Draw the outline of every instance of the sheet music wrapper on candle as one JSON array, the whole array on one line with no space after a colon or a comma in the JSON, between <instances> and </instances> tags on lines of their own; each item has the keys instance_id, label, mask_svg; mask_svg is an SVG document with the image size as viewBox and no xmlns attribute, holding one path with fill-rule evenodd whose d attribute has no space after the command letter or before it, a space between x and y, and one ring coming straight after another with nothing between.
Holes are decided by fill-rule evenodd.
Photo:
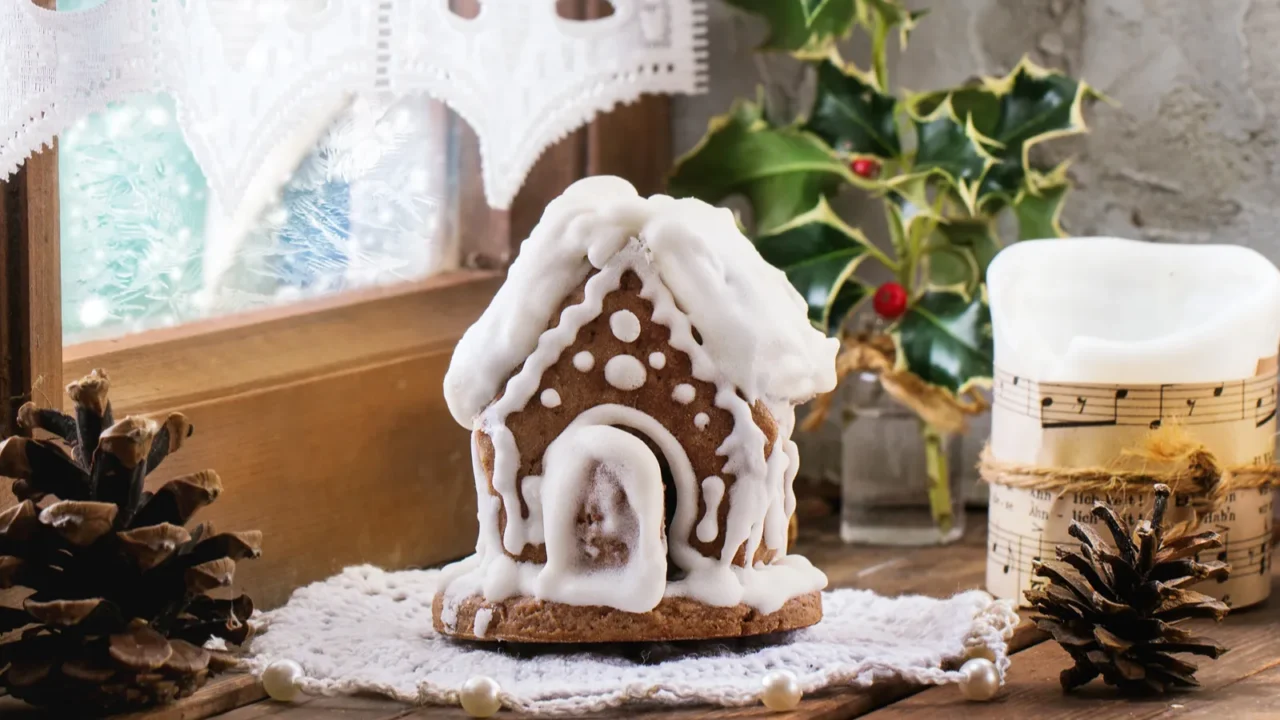
<instances>
[{"instance_id":1,"label":"sheet music wrapper on candle","mask_svg":"<svg viewBox=\"0 0 1280 720\"><path fill-rule=\"evenodd\" d=\"M1013 458L1038 447L1037 464L1063 467L1108 465L1126 448L1138 447L1149 431L1174 421L1217 457L1222 466L1272 462L1276 428L1276 374L1274 357L1259 375L1249 379L1210 384L1120 385L1043 383L1002 372L995 374L993 424L999 424L1000 434L992 433L992 453L1000 459ZM1079 542L1066 533L1072 520L1095 524L1091 511L1095 500L1111 505L1131 522L1151 509L1151 493L1111 495L1095 492L1058 494L1048 490L1029 490L992 484L990 493L987 583L989 591L1001 598L1018 598L1033 584L1032 563L1053 556L1056 543L1074 548ZM1270 588L1272 509L1272 490L1264 488L1233 491L1218 511L1201 519L1202 525L1220 532L1225 546L1216 558L1230 563L1233 573L1227 581L1196 588L1239 607L1265 600ZM1186 497L1179 498L1173 522L1191 519Z\"/></svg>"},{"instance_id":2,"label":"sheet music wrapper on candle","mask_svg":"<svg viewBox=\"0 0 1280 720\"><path fill-rule=\"evenodd\" d=\"M1276 427L1277 337L1280 331L1280 271L1255 252L1234 246L1166 246L1105 238L1057 240L1014 245L994 261L989 274L997 365L993 383L991 455L1000 461L1051 468L1111 467L1160 472L1127 452L1140 448L1154 430L1175 429L1213 454L1220 468L1273 463ZM987 587L996 596L1025 602L1022 593L1043 579L1031 576L1033 562L1054 557L1055 545L1079 546L1067 533L1072 521L1097 524L1091 513L1095 501L1106 503L1133 522L1151 510L1152 493L1060 492L1009 487L992 482L990 492ZM1215 511L1201 517L1201 526L1221 533L1224 546L1216 557L1232 566L1231 578L1195 588L1239 608L1263 601L1271 592L1272 489L1265 488L1232 491ZM1220 317L1204 312L1215 283L1234 297L1215 297L1222 309ZM1194 517L1187 497L1178 497L1173 523Z\"/></svg>"}]
</instances>

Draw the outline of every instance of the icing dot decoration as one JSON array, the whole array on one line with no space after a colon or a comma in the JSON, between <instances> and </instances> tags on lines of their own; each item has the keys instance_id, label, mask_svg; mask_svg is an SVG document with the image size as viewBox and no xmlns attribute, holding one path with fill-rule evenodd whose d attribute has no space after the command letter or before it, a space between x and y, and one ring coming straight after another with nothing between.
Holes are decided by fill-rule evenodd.
<instances>
[{"instance_id":1,"label":"icing dot decoration","mask_svg":"<svg viewBox=\"0 0 1280 720\"><path fill-rule=\"evenodd\" d=\"M705 429L708 425L710 420L708 414L699 411L694 418L694 424L699 429Z\"/></svg>"},{"instance_id":2,"label":"icing dot decoration","mask_svg":"<svg viewBox=\"0 0 1280 720\"><path fill-rule=\"evenodd\" d=\"M634 342L639 336L641 327L638 317L629 310L620 310L611 314L609 322L611 329L615 337L624 342Z\"/></svg>"},{"instance_id":3,"label":"icing dot decoration","mask_svg":"<svg viewBox=\"0 0 1280 720\"><path fill-rule=\"evenodd\" d=\"M594 356L588 351L581 351L574 355L572 362L575 368L581 372L588 372L594 367Z\"/></svg>"},{"instance_id":4,"label":"icing dot decoration","mask_svg":"<svg viewBox=\"0 0 1280 720\"><path fill-rule=\"evenodd\" d=\"M604 370L606 381L611 385L619 389L627 391L635 390L644 385L647 375L645 368L639 359L629 355L618 355L609 359Z\"/></svg>"},{"instance_id":5,"label":"icing dot decoration","mask_svg":"<svg viewBox=\"0 0 1280 720\"><path fill-rule=\"evenodd\" d=\"M655 369L663 369L666 364L666 356L661 352L654 352L649 355L648 361L651 367Z\"/></svg>"},{"instance_id":6,"label":"icing dot decoration","mask_svg":"<svg viewBox=\"0 0 1280 720\"><path fill-rule=\"evenodd\" d=\"M464 711L471 717L485 718L493 716L501 709L500 688L499 684L491 678L484 676L473 676L463 686L459 694L460 703Z\"/></svg>"},{"instance_id":7,"label":"icing dot decoration","mask_svg":"<svg viewBox=\"0 0 1280 720\"><path fill-rule=\"evenodd\" d=\"M561 403L561 398L558 392L552 388L547 388L540 393L540 401L542 405L548 408L553 408L558 407Z\"/></svg>"},{"instance_id":8,"label":"icing dot decoration","mask_svg":"<svg viewBox=\"0 0 1280 720\"><path fill-rule=\"evenodd\" d=\"M673 400L682 404L688 404L692 402L696 395L696 390L691 384L685 383L680 383L673 389L672 396Z\"/></svg>"}]
</instances>

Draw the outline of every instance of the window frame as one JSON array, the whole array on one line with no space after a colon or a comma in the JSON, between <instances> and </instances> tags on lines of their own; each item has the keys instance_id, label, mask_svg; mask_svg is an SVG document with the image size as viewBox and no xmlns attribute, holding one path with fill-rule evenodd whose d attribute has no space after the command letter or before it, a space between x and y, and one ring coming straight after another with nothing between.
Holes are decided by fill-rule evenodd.
<instances>
[{"instance_id":1,"label":"window frame","mask_svg":"<svg viewBox=\"0 0 1280 720\"><path fill-rule=\"evenodd\" d=\"M510 211L491 211L484 202L475 134L451 113L449 129L461 181L450 200L456 212L462 268L423 280L338 295L64 347L62 343L57 145L34 155L0 189L0 427L0 436L13 435L16 409L29 399L49 408L64 405L63 382L99 366L111 373L116 417L181 410L191 416L198 433L157 475L156 481L210 466L222 475L227 492L201 516L224 529L262 528L268 538L263 559L244 564L236 581L264 607L279 605L294 588L327 576L355 561L395 568L433 564L461 557L475 546L475 499L468 434L450 418L439 389L455 342L488 304L505 268L549 201L580 176L620 174L646 194L661 191L671 160L670 100L658 95L602 114L548 150L536 165ZM570 0L586 18L601 14L601 0ZM0 487L0 505L13 501Z\"/></svg>"}]
</instances>

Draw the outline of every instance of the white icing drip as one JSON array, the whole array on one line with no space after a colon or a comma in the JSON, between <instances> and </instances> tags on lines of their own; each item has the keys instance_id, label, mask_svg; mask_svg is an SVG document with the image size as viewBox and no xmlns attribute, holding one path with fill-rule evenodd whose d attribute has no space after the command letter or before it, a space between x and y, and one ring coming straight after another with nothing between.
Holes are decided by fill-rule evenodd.
<instances>
[{"instance_id":1,"label":"white icing drip","mask_svg":"<svg viewBox=\"0 0 1280 720\"><path fill-rule=\"evenodd\" d=\"M575 368L581 372L589 372L594 366L594 357L589 351L580 351L574 355L572 362Z\"/></svg>"},{"instance_id":2,"label":"white icing drip","mask_svg":"<svg viewBox=\"0 0 1280 720\"><path fill-rule=\"evenodd\" d=\"M674 388L672 394L672 399L677 402L683 404L689 404L696 398L696 391L693 385L686 383L681 383Z\"/></svg>"},{"instance_id":3,"label":"white icing drip","mask_svg":"<svg viewBox=\"0 0 1280 720\"><path fill-rule=\"evenodd\" d=\"M543 406L550 408L558 407L561 403L559 392L552 388L546 388L540 395L540 401Z\"/></svg>"},{"instance_id":4,"label":"white icing drip","mask_svg":"<svg viewBox=\"0 0 1280 720\"><path fill-rule=\"evenodd\" d=\"M606 605L630 612L648 612L661 601L665 587L666 561L662 530L664 508L661 470L656 458L643 441L625 431L605 425L574 425L566 429L546 451L543 489L547 561L534 583L534 597L574 605ZM583 502L605 518L598 526L603 536L621 538L630 549L628 562L620 568L581 568L579 557L583 548L577 520ZM626 519L616 516L616 492L625 494ZM618 484L605 480L605 474Z\"/></svg>"},{"instance_id":5,"label":"white icing drip","mask_svg":"<svg viewBox=\"0 0 1280 720\"><path fill-rule=\"evenodd\" d=\"M492 608L480 608L475 612L473 634L478 638L485 638L488 628L492 620L493 612Z\"/></svg>"},{"instance_id":6,"label":"white icing drip","mask_svg":"<svg viewBox=\"0 0 1280 720\"><path fill-rule=\"evenodd\" d=\"M610 385L625 391L633 391L643 386L647 376L645 368L639 359L629 355L617 355L607 361L604 371L606 380Z\"/></svg>"},{"instance_id":7,"label":"white icing drip","mask_svg":"<svg viewBox=\"0 0 1280 720\"><path fill-rule=\"evenodd\" d=\"M637 316L629 310L620 310L611 314L609 322L612 333L618 339L624 342L634 342L639 336L641 328L640 322Z\"/></svg>"},{"instance_id":8,"label":"white icing drip","mask_svg":"<svg viewBox=\"0 0 1280 720\"><path fill-rule=\"evenodd\" d=\"M704 429L709 425L710 419L708 413L700 412L694 416L694 424L699 430Z\"/></svg>"},{"instance_id":9,"label":"white icing drip","mask_svg":"<svg viewBox=\"0 0 1280 720\"><path fill-rule=\"evenodd\" d=\"M703 518L698 524L695 531L699 542L710 543L717 537L719 528L718 519L719 506L724 494L725 489L723 480L717 476L710 476L702 481L702 490L704 502L706 508Z\"/></svg>"},{"instance_id":10,"label":"white icing drip","mask_svg":"<svg viewBox=\"0 0 1280 720\"><path fill-rule=\"evenodd\" d=\"M602 269L634 238L644 251L645 264L689 314L687 320L702 330L703 350L693 361L694 376L739 388L749 401L766 398L799 402L835 387L834 358L840 343L815 330L807 320L805 301L779 270L767 264L737 227L732 212L694 199L641 198L628 182L611 176L580 179L548 205L537 227L525 242L492 303L459 342L445 380L445 396L452 415L461 424L470 429L514 369L538 351L543 333L563 299L595 268Z\"/></svg>"},{"instance_id":11,"label":"white icing drip","mask_svg":"<svg viewBox=\"0 0 1280 720\"><path fill-rule=\"evenodd\" d=\"M530 475L524 477L521 483L522 494L529 511L529 516L526 521L527 527L527 540L534 545L544 543L544 523L542 515L542 501L541 497L542 477Z\"/></svg>"},{"instance_id":12,"label":"white icing drip","mask_svg":"<svg viewBox=\"0 0 1280 720\"><path fill-rule=\"evenodd\" d=\"M648 359L650 367L660 370L664 368L666 364L666 356L661 352L654 352L650 354Z\"/></svg>"}]
</instances>

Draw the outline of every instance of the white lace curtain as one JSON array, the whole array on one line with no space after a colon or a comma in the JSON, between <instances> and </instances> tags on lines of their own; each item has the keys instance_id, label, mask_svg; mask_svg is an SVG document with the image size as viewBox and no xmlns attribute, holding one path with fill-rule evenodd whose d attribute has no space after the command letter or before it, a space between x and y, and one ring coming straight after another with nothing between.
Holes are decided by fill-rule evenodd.
<instances>
[{"instance_id":1,"label":"white lace curtain","mask_svg":"<svg viewBox=\"0 0 1280 720\"><path fill-rule=\"evenodd\" d=\"M549 145L602 111L646 93L696 93L705 79L704 0L612 0L614 14L597 20L568 20L557 15L555 0L481 0L479 15L467 19L451 11L449 0L110 0L88 11L61 13L39 8L29 0L0 0L0 180L14 172L26 157L80 117L140 92L165 90L175 98L181 130L208 181L211 196L232 224L244 223L279 186L353 94L378 91L397 95L424 92L448 104L473 127L479 139L486 197L494 208L508 208L533 163Z\"/></svg>"}]
</instances>

